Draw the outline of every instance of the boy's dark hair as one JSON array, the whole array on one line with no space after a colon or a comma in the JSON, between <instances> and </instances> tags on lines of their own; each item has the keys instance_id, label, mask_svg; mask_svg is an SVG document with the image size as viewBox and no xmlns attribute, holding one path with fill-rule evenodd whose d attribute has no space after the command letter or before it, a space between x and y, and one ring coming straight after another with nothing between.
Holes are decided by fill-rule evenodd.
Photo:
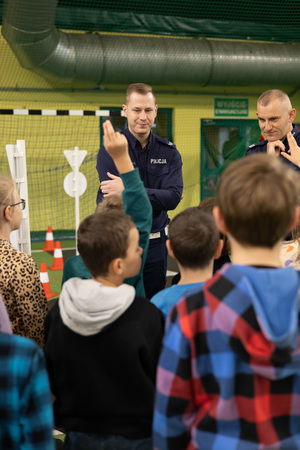
<instances>
[{"instance_id":1,"label":"boy's dark hair","mask_svg":"<svg viewBox=\"0 0 300 450\"><path fill-rule=\"evenodd\" d=\"M204 199L199 203L198 208L199 208L212 214L213 214L213 210L216 205L217 207L217 202L216 197L208 197ZM220 233L220 237L223 241L223 246L221 254L221 256L228 256L230 253L230 248L227 236Z\"/></svg>"},{"instance_id":2,"label":"boy's dark hair","mask_svg":"<svg viewBox=\"0 0 300 450\"><path fill-rule=\"evenodd\" d=\"M219 232L217 228L212 214L202 210L197 207L191 207L178 214L169 224L169 237L171 246L176 260L185 268L203 268L207 266L213 258L219 239Z\"/></svg>"},{"instance_id":3,"label":"boy's dark hair","mask_svg":"<svg viewBox=\"0 0 300 450\"><path fill-rule=\"evenodd\" d=\"M129 231L136 226L131 217L119 211L105 211L88 216L82 221L78 229L77 235L78 243L78 250L86 266L94 277L107 274L110 262L117 258L125 258L126 256L129 243Z\"/></svg>"},{"instance_id":4,"label":"boy's dark hair","mask_svg":"<svg viewBox=\"0 0 300 450\"><path fill-rule=\"evenodd\" d=\"M95 211L95 213L99 213L105 211L110 211L115 210L119 211L124 212L124 206L122 198L122 196L114 194L108 196L103 198L102 201L97 204Z\"/></svg>"},{"instance_id":5,"label":"boy's dark hair","mask_svg":"<svg viewBox=\"0 0 300 450\"><path fill-rule=\"evenodd\" d=\"M298 204L300 179L298 174L282 162L277 157L265 154L254 154L231 163L221 175L217 189L217 202L229 233L241 244L246 245L271 248L286 235L291 224L295 209Z\"/></svg>"},{"instance_id":6,"label":"boy's dark hair","mask_svg":"<svg viewBox=\"0 0 300 450\"><path fill-rule=\"evenodd\" d=\"M126 104L130 103L129 102L130 97L132 93L137 93L142 95L146 95L150 92L153 96L155 102L155 95L151 86L143 83L135 83L129 85L126 91Z\"/></svg>"},{"instance_id":7,"label":"boy's dark hair","mask_svg":"<svg viewBox=\"0 0 300 450\"><path fill-rule=\"evenodd\" d=\"M199 208L208 212L213 213L213 209L217 204L217 202L216 197L208 197L204 199L199 203L198 208Z\"/></svg>"}]
</instances>

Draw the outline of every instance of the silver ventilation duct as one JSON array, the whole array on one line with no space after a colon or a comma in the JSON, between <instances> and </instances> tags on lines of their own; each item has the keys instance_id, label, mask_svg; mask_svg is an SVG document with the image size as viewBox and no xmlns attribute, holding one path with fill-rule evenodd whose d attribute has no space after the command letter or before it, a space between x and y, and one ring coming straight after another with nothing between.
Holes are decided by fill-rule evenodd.
<instances>
[{"instance_id":1,"label":"silver ventilation duct","mask_svg":"<svg viewBox=\"0 0 300 450\"><path fill-rule=\"evenodd\" d=\"M65 33L55 29L55 15L57 0L5 0L2 27L2 32L22 67L35 72L53 82L63 80L73 86L81 82L87 82L91 85L116 84L127 84L138 81L156 85L181 86L185 85L204 86L245 86L266 85L270 86L287 85L298 86L300 71L300 44L290 44L261 43L244 41L227 41L192 38L167 38Z\"/></svg>"}]
</instances>

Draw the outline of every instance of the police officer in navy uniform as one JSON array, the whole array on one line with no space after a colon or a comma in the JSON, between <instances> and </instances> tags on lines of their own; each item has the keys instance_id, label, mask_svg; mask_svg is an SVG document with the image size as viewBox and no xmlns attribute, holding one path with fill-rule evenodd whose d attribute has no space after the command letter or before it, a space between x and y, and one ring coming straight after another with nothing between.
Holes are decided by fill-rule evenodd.
<instances>
[{"instance_id":1,"label":"police officer in navy uniform","mask_svg":"<svg viewBox=\"0 0 300 450\"><path fill-rule=\"evenodd\" d=\"M126 92L126 104L122 105L123 110L129 126L124 132L129 144L129 153L134 166L138 169L153 209L153 219L148 251L143 274L146 297L149 299L159 291L165 288L167 265L167 253L166 246L168 218L167 211L175 209L181 199L183 187L182 170L182 162L180 154L174 144L165 139L159 137L151 132L157 113L157 107L151 86L141 83L136 83L129 86ZM105 196L122 193L124 186L113 161L103 146L99 150L97 161L97 166L100 182L97 198L97 204Z\"/></svg>"},{"instance_id":2,"label":"police officer in navy uniform","mask_svg":"<svg viewBox=\"0 0 300 450\"><path fill-rule=\"evenodd\" d=\"M265 91L260 97L257 102L257 115L261 132L267 139L252 145L246 151L246 156L255 153L266 153L280 157L284 161L295 170L299 170L300 164L300 133L296 125L293 124L296 114L296 110L292 107L290 99L284 91L276 89Z\"/></svg>"}]
</instances>

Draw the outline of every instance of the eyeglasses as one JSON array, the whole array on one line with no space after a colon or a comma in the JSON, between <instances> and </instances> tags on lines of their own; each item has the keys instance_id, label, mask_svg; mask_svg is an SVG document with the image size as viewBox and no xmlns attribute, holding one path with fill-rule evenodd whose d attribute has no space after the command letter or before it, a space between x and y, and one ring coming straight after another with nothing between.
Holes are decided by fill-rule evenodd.
<instances>
[{"instance_id":1,"label":"eyeglasses","mask_svg":"<svg viewBox=\"0 0 300 450\"><path fill-rule=\"evenodd\" d=\"M19 202L15 204L13 204L8 206L13 207L19 205L20 205L21 210L24 210L25 209L26 203L24 199L20 199L20 202Z\"/></svg>"},{"instance_id":2,"label":"eyeglasses","mask_svg":"<svg viewBox=\"0 0 300 450\"><path fill-rule=\"evenodd\" d=\"M26 205L26 203L24 199L20 199L20 202L4 207L4 211L3 212L5 218L5 213L8 206L13 207L19 205L20 205L20 209L23 210L25 209Z\"/></svg>"}]
</instances>

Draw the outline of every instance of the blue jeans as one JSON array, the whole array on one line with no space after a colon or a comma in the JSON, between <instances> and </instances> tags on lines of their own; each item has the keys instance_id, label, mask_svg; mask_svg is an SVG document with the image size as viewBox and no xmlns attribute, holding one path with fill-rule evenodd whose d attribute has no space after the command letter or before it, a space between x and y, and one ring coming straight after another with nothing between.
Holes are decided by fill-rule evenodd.
<instances>
[{"instance_id":1,"label":"blue jeans","mask_svg":"<svg viewBox=\"0 0 300 450\"><path fill-rule=\"evenodd\" d=\"M92 433L88 433L76 432L71 431L67 432L65 442L64 448L67 450L152 450L152 438L147 438L136 440L129 440L124 437L115 435L99 435Z\"/></svg>"}]
</instances>

